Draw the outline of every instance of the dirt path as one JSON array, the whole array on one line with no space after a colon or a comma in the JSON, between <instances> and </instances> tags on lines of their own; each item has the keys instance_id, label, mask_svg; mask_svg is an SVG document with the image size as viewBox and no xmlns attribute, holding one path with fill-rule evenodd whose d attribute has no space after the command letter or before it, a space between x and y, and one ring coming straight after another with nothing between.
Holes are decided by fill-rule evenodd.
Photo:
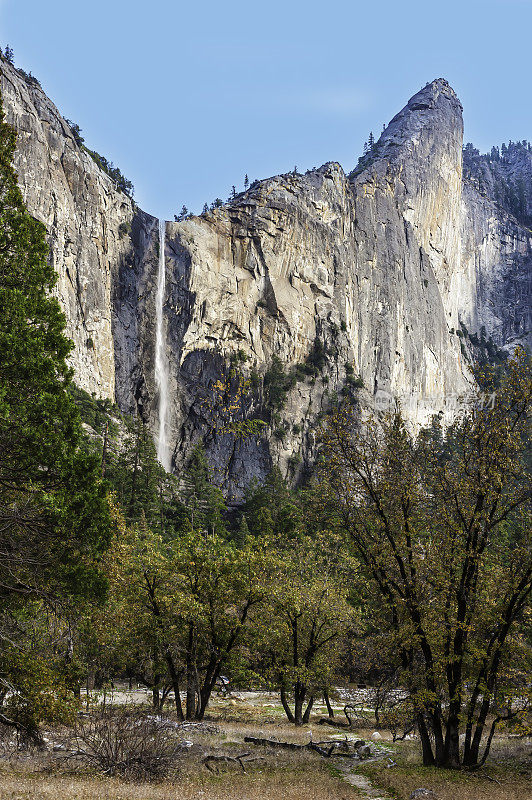
<instances>
[{"instance_id":1,"label":"dirt path","mask_svg":"<svg viewBox=\"0 0 532 800\"><path fill-rule=\"evenodd\" d=\"M358 789L363 794L363 800L391 800L390 796L382 790L375 788L368 778L365 776L351 771L347 765L338 766L338 768L345 782Z\"/></svg>"}]
</instances>

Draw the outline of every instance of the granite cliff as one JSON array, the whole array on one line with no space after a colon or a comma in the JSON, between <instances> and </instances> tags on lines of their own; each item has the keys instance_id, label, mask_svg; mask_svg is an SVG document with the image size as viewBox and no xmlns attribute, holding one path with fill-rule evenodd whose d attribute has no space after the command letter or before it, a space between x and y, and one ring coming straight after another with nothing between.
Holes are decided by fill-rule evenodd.
<instances>
[{"instance_id":1,"label":"granite cliff","mask_svg":"<svg viewBox=\"0 0 532 800\"><path fill-rule=\"evenodd\" d=\"M463 171L461 104L449 84L440 78L421 89L392 121L349 176L335 161L303 174L284 174L256 183L220 208L166 226L164 322L169 389L168 438L175 468L184 462L193 444L203 438L217 477L230 496L239 497L252 476L262 477L275 462L294 481L313 464L319 420L341 394L352 394L364 409L400 400L409 420L422 425L433 413L454 414L457 397L467 391L471 381L462 331L481 332L504 348L529 339L532 233L527 226L532 185L532 170L516 163L512 166L524 203L522 215L503 200L500 187L507 184L506 165L476 164L468 153ZM159 240L158 221L138 208L93 161L40 87L2 60L2 94L6 118L19 131L16 166L25 200L32 214L44 222L49 233L51 257L59 276L57 291L75 347L72 362L80 387L116 401L123 410L140 414L155 432L158 424L158 401L155 380L155 309ZM238 389L238 378L230 378L232 369L250 381L233 416L261 419L267 424L260 437L243 438L212 428L212 386L224 378L225 404Z\"/></svg>"}]
</instances>

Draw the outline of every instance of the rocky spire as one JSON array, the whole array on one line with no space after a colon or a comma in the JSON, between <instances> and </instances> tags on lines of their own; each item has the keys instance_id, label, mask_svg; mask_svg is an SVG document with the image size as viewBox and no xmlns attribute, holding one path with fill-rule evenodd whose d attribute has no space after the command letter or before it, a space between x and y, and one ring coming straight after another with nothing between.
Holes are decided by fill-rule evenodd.
<instances>
[{"instance_id":1,"label":"rocky spire","mask_svg":"<svg viewBox=\"0 0 532 800\"><path fill-rule=\"evenodd\" d=\"M434 156L439 149L445 149L454 156L455 161L461 161L463 134L462 106L455 92L445 79L440 78L429 83L413 96L404 107L391 121L385 129L371 151L351 176L356 176L363 169L377 159L384 158L391 162L405 157L404 148L411 149L412 156L421 157Z\"/></svg>"}]
</instances>

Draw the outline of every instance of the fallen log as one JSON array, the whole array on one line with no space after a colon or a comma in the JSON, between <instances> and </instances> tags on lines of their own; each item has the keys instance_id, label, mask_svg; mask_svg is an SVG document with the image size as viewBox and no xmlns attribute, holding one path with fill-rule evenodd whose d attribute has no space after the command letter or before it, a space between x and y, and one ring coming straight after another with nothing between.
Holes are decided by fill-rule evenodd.
<instances>
[{"instance_id":1,"label":"fallen log","mask_svg":"<svg viewBox=\"0 0 532 800\"><path fill-rule=\"evenodd\" d=\"M360 755L357 751L349 752L349 743L346 739L318 742L318 743L311 741L306 744L301 744L248 736L243 738L245 742L274 748L278 748L294 750L311 750L326 758L333 756L340 756L350 758L359 759ZM344 752L339 750L340 747L345 748Z\"/></svg>"},{"instance_id":2,"label":"fallen log","mask_svg":"<svg viewBox=\"0 0 532 800\"><path fill-rule=\"evenodd\" d=\"M202 760L202 762L208 770L215 774L219 773L217 764L222 763L237 763L245 774L246 773L245 764L259 760L265 760L261 757L257 757L251 756L251 753L247 752L236 756L232 756L225 754L210 754L205 756Z\"/></svg>"},{"instance_id":3,"label":"fallen log","mask_svg":"<svg viewBox=\"0 0 532 800\"><path fill-rule=\"evenodd\" d=\"M249 736L244 737L244 742L251 743L258 745L296 750L309 749L307 744L300 744L294 743L255 737Z\"/></svg>"},{"instance_id":4,"label":"fallen log","mask_svg":"<svg viewBox=\"0 0 532 800\"><path fill-rule=\"evenodd\" d=\"M323 725L328 725L340 729L350 729L351 725L348 723L341 720L333 719L329 717L320 717L317 722L318 724Z\"/></svg>"}]
</instances>

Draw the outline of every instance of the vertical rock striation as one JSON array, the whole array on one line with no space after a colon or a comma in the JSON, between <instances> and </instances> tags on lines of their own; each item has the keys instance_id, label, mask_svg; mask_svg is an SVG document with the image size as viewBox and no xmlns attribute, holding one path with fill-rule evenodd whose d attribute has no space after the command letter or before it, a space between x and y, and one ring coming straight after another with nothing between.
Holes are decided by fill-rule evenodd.
<instances>
[{"instance_id":1,"label":"vertical rock striation","mask_svg":"<svg viewBox=\"0 0 532 800\"><path fill-rule=\"evenodd\" d=\"M46 225L50 247L50 257L58 276L56 292L66 315L68 336L75 342L71 361L80 387L101 397L115 397L115 357L112 330L112 302L113 282L118 266L131 250L131 242L127 232L136 212L130 198L115 190L112 180L98 168L86 151L77 145L69 126L35 80L24 76L3 59L1 63L1 90L6 121L15 127L18 136L15 165L25 202L31 214Z\"/></svg>"},{"instance_id":2,"label":"vertical rock striation","mask_svg":"<svg viewBox=\"0 0 532 800\"><path fill-rule=\"evenodd\" d=\"M484 327L502 347L529 337L532 233L499 197L504 168L466 162L466 175L462 174L462 107L450 85L440 78L419 91L393 120L348 177L335 161L307 173L280 175L257 183L219 209L166 226L166 285L163 306L166 328L168 375L168 433L175 469L182 465L194 444L203 438L220 483L237 500L252 476L262 477L277 462L291 479L297 479L314 462L318 422L339 394L355 394L362 407L380 407L398 399L412 424L425 424L433 413L454 414L456 397L469 389L471 379L456 332L463 323L473 332ZM139 412L156 433L158 420L155 374L156 300L159 253L158 222L121 193L75 141L69 127L40 88L2 61L2 92L7 118L19 131L16 166L28 209L48 227L52 259L59 276L57 290L75 346L72 362L80 385L98 395L112 397L125 411ZM214 383L235 367L253 381L241 404L244 417L260 416L268 425L263 436L243 439L213 429L209 403ZM269 402L262 381L274 361L290 376L277 405ZM523 157L523 165L512 163L512 174L524 182L524 213L532 190L532 173ZM359 376L365 388L354 391Z\"/></svg>"}]
</instances>

